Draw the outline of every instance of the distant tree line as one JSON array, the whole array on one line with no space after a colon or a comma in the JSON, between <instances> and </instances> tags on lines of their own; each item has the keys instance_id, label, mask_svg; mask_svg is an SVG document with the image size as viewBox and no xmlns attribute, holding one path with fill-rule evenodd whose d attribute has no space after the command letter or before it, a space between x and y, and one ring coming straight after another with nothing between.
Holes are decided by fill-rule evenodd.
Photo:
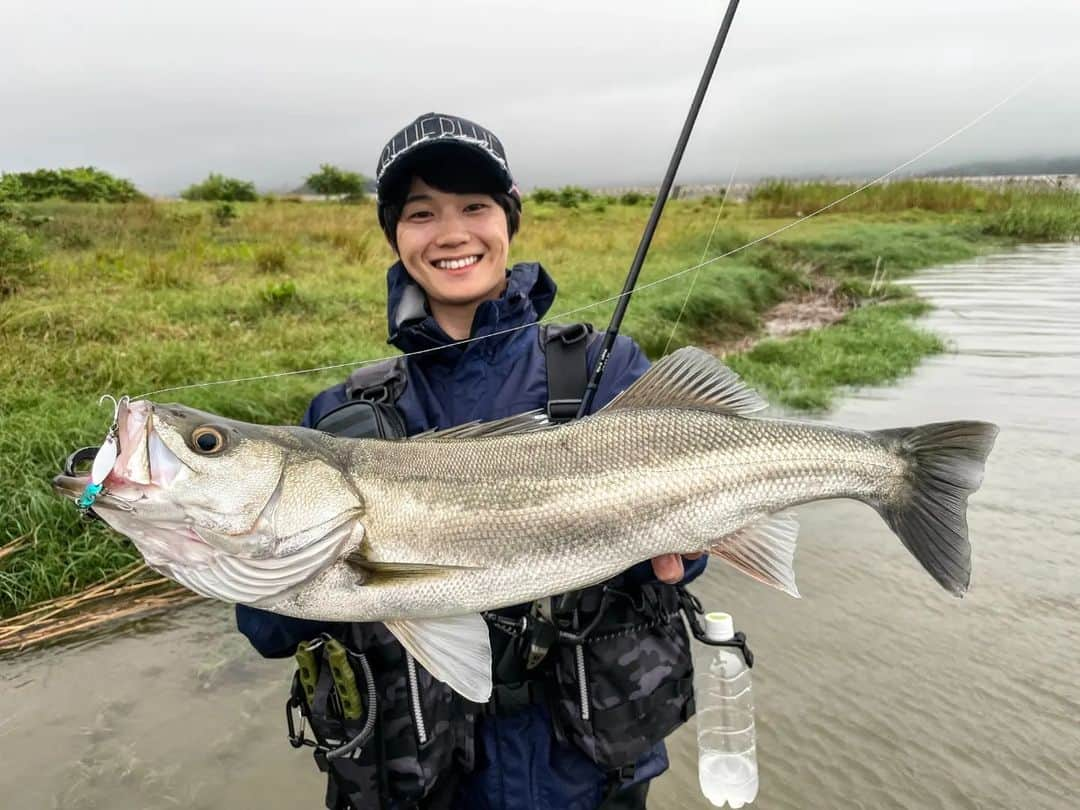
<instances>
[{"instance_id":1,"label":"distant tree line","mask_svg":"<svg viewBox=\"0 0 1080 810\"><path fill-rule=\"evenodd\" d=\"M75 202L129 202L146 198L129 180L118 178L93 166L61 169L42 169L26 172L0 173L0 202L21 203L57 199ZM1015 174L1080 174L1080 157L975 162L936 169L925 176L965 176ZM321 164L318 171L307 176L300 191L352 200L359 199L372 189L373 183L362 174L346 170L332 164ZM197 201L236 202L253 201L259 198L254 182L210 172L205 181L193 184L179 194L183 199ZM560 189L537 188L530 195L531 201L573 208L588 203L595 205L619 204L632 205L652 202L652 196L630 191L618 197L593 193L579 186L566 186Z\"/></svg>"},{"instance_id":2,"label":"distant tree line","mask_svg":"<svg viewBox=\"0 0 1080 810\"><path fill-rule=\"evenodd\" d=\"M317 194L353 197L360 197L368 187L368 180L361 174L344 170L330 164L321 164L319 171L308 176L305 181L305 186Z\"/></svg>"},{"instance_id":3,"label":"distant tree line","mask_svg":"<svg viewBox=\"0 0 1080 810\"><path fill-rule=\"evenodd\" d=\"M50 199L61 199L76 202L129 202L143 196L130 181L118 178L92 167L53 170L43 169L29 172L7 173L0 175L0 201L17 202L35 202Z\"/></svg>"},{"instance_id":4,"label":"distant tree line","mask_svg":"<svg viewBox=\"0 0 1080 810\"><path fill-rule=\"evenodd\" d=\"M35 171L0 174L0 201L20 203L57 199L75 202L129 202L146 197L130 182L93 167L80 167L67 169L40 169ZM204 181L193 184L179 194L184 200L198 201L235 202L256 201L259 197L254 182L211 172ZM304 189L316 194L354 199L362 197L372 184L363 175L329 164L323 164L304 180Z\"/></svg>"},{"instance_id":5,"label":"distant tree line","mask_svg":"<svg viewBox=\"0 0 1080 810\"><path fill-rule=\"evenodd\" d=\"M591 203L602 206L614 204L633 206L645 203L651 204L656 197L634 191L630 191L618 196L602 194L596 194L582 187L569 185L560 189L536 188L528 195L531 201L542 204L554 204L564 208L576 208L585 203Z\"/></svg>"},{"instance_id":6,"label":"distant tree line","mask_svg":"<svg viewBox=\"0 0 1080 810\"><path fill-rule=\"evenodd\" d=\"M345 170L331 164L322 164L319 170L305 178L304 188L316 194L349 198L358 198L362 196L370 183L362 174ZM254 183L217 174L211 173L205 181L191 186L183 191L180 196L184 199L229 202L253 201L258 199Z\"/></svg>"},{"instance_id":7,"label":"distant tree line","mask_svg":"<svg viewBox=\"0 0 1080 810\"><path fill-rule=\"evenodd\" d=\"M191 185L179 194L183 199L194 201L211 201L234 202L253 201L258 198L254 183L224 176L220 174L210 173L205 181Z\"/></svg>"}]
</instances>

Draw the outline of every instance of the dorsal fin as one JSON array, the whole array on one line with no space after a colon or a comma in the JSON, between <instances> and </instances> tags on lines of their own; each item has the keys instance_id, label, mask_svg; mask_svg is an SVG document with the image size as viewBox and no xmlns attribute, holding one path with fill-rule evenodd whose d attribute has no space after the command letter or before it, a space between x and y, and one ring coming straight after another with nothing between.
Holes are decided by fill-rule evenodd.
<instances>
[{"instance_id":1,"label":"dorsal fin","mask_svg":"<svg viewBox=\"0 0 1080 810\"><path fill-rule=\"evenodd\" d=\"M520 433L527 433L556 428L558 424L550 421L542 409L538 409L496 420L484 422L474 421L450 428L439 430L431 430L409 437L409 441L435 441L469 439L484 437L501 436Z\"/></svg>"},{"instance_id":2,"label":"dorsal fin","mask_svg":"<svg viewBox=\"0 0 1080 810\"><path fill-rule=\"evenodd\" d=\"M708 353L695 347L684 347L661 359L633 384L610 402L604 410L623 408L686 408L715 411L744 416L767 408L767 402L745 384L737 374Z\"/></svg>"}]
</instances>

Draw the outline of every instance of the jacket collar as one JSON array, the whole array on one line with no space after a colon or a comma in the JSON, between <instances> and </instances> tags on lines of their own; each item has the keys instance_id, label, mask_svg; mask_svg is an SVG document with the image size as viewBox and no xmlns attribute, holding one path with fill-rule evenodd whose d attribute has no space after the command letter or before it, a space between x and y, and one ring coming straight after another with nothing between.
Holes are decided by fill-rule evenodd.
<instances>
[{"instance_id":1,"label":"jacket collar","mask_svg":"<svg viewBox=\"0 0 1080 810\"><path fill-rule=\"evenodd\" d=\"M470 337L480 337L538 321L552 306L557 286L539 263L518 263L509 270L507 288L499 299L484 302L476 309ZM426 297L423 290L411 279L400 260L390 267L387 274L388 294L388 342L405 352L412 352L446 347L455 342L442 329L428 311ZM479 353L491 359L503 344L515 334L511 332L427 355L456 358L466 353Z\"/></svg>"}]
</instances>

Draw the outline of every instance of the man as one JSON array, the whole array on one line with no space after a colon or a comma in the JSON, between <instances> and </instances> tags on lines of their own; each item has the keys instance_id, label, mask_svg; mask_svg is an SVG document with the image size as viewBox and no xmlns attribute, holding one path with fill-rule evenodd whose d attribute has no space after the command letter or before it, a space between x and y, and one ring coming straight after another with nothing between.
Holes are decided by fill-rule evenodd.
<instances>
[{"instance_id":1,"label":"man","mask_svg":"<svg viewBox=\"0 0 1080 810\"><path fill-rule=\"evenodd\" d=\"M693 712L689 647L671 584L700 574L705 560L684 564L679 555L664 555L634 568L607 584L542 604L515 606L488 616L497 684L490 704L478 708L427 675L379 625L328 626L238 607L238 626L264 656L292 656L298 643L324 633L339 638L371 662L378 701L378 731L355 762L320 761L329 774L328 808L406 807L517 808L644 808L648 781L668 767L662 738ZM538 263L522 263L506 270L510 243L521 222L521 201L499 139L482 127L459 117L428 113L393 137L382 153L376 173L379 223L399 260L388 271L389 341L408 355L402 363L359 370L346 382L318 394L309 407L302 424L346 434L357 401L393 408L386 423L401 423L405 435L544 408L572 417L574 400L557 400L552 354L577 356L581 388L600 348L584 328L542 333L536 324L553 303L556 285ZM617 338L593 407L602 407L646 370L649 363L632 339Z\"/></svg>"}]
</instances>

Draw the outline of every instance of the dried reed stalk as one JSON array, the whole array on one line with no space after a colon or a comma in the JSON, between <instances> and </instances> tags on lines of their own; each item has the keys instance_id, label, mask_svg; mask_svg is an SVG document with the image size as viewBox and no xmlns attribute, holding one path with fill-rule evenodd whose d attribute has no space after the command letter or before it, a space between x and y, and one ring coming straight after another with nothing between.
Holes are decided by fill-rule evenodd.
<instances>
[{"instance_id":1,"label":"dried reed stalk","mask_svg":"<svg viewBox=\"0 0 1080 810\"><path fill-rule=\"evenodd\" d=\"M22 651L44 644L73 639L90 631L137 620L165 610L197 602L203 598L153 573L144 563L135 563L113 578L90 587L79 593L56 598L21 614L0 620L0 654Z\"/></svg>"},{"instance_id":2,"label":"dried reed stalk","mask_svg":"<svg viewBox=\"0 0 1080 810\"><path fill-rule=\"evenodd\" d=\"M28 545L30 540L30 534L25 534L0 547L0 560L18 551Z\"/></svg>"}]
</instances>

